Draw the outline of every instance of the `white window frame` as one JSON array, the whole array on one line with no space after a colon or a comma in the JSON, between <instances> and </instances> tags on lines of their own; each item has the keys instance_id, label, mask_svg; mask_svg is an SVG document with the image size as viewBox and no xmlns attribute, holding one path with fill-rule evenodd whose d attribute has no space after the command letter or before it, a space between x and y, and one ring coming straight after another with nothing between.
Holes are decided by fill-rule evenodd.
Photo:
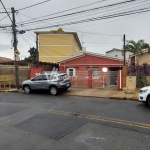
<instances>
[{"instance_id":1,"label":"white window frame","mask_svg":"<svg viewBox=\"0 0 150 150\"><path fill-rule=\"evenodd\" d=\"M69 77L70 75L69 74L69 70L72 69L73 69L73 76L70 77L75 77L76 71L76 69L74 68L67 68L67 73Z\"/></svg>"}]
</instances>

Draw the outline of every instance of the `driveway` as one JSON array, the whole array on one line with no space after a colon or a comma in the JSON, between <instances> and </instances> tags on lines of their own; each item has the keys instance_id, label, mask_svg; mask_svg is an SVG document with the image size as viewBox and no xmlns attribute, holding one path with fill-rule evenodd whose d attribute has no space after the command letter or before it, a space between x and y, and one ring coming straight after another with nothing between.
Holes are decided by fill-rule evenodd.
<instances>
[{"instance_id":1,"label":"driveway","mask_svg":"<svg viewBox=\"0 0 150 150\"><path fill-rule=\"evenodd\" d=\"M149 138L150 140L150 109L145 105L139 102L135 101L131 101L113 100L96 98L82 97L75 97L60 95L56 96L52 96L46 93L34 93L30 94L18 93L2 93L1 91L0 96L0 149L3 150L30 150L28 149L37 150L74 150L78 149L83 150L118 150L122 149L129 150L145 150L149 149L150 145Z\"/></svg>"}]
</instances>

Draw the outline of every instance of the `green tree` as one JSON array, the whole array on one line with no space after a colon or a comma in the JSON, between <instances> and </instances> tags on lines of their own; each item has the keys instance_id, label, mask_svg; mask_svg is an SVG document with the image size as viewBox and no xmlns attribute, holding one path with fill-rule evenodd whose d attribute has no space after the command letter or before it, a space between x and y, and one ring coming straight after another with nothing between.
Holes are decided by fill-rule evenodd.
<instances>
[{"instance_id":1,"label":"green tree","mask_svg":"<svg viewBox=\"0 0 150 150\"><path fill-rule=\"evenodd\" d=\"M37 49L33 47L29 49L31 50L27 51L30 53L30 56L26 58L25 59L25 60L32 61L32 62L37 61L38 53L37 54Z\"/></svg>"},{"instance_id":2,"label":"green tree","mask_svg":"<svg viewBox=\"0 0 150 150\"><path fill-rule=\"evenodd\" d=\"M125 46L126 51L132 52L135 56L136 58L136 63L138 63L138 58L137 58L139 54L140 56L143 52L143 50L148 50L146 51L150 52L150 46L147 42L146 44L145 41L141 39L142 40L138 40L137 42L133 40L126 41L128 42L127 43Z\"/></svg>"}]
</instances>

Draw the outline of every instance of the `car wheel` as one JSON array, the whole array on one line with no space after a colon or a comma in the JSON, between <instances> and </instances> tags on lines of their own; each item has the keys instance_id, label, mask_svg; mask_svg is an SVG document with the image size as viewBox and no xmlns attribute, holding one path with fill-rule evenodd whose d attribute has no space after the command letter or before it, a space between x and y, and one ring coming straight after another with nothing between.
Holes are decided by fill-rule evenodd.
<instances>
[{"instance_id":1,"label":"car wheel","mask_svg":"<svg viewBox=\"0 0 150 150\"><path fill-rule=\"evenodd\" d=\"M24 86L24 92L27 94L29 94L31 91L30 87L28 86Z\"/></svg>"},{"instance_id":2,"label":"car wheel","mask_svg":"<svg viewBox=\"0 0 150 150\"><path fill-rule=\"evenodd\" d=\"M150 107L150 97L149 95L147 102L148 107Z\"/></svg>"},{"instance_id":3,"label":"car wheel","mask_svg":"<svg viewBox=\"0 0 150 150\"><path fill-rule=\"evenodd\" d=\"M58 93L58 91L57 87L53 87L55 86L51 87L50 88L50 93L53 95L57 95Z\"/></svg>"}]
</instances>

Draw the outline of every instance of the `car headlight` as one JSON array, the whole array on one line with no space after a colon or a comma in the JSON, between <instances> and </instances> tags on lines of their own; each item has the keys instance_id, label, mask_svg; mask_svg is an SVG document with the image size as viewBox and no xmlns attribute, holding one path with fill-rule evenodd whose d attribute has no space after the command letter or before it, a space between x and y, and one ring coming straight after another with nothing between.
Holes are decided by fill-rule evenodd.
<instances>
[{"instance_id":1,"label":"car headlight","mask_svg":"<svg viewBox=\"0 0 150 150\"><path fill-rule=\"evenodd\" d=\"M148 91L148 89L147 89L140 90L140 93L144 93Z\"/></svg>"}]
</instances>

